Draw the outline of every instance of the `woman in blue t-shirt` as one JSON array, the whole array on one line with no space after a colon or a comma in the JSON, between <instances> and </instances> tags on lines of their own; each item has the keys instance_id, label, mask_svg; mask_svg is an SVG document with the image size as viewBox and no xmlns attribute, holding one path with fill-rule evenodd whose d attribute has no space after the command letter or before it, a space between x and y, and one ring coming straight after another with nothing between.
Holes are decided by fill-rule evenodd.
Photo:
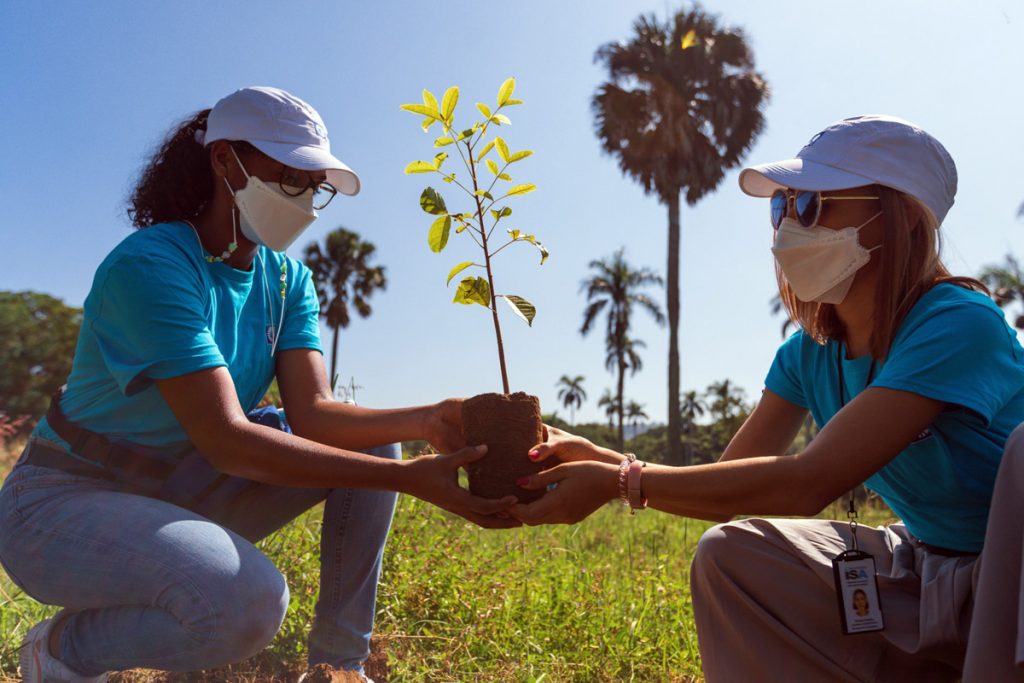
<instances>
[{"instance_id":1,"label":"woman in blue t-shirt","mask_svg":"<svg viewBox=\"0 0 1024 683\"><path fill-rule=\"evenodd\" d=\"M1024 349L979 281L951 276L939 258L939 226L953 203L957 180L953 159L936 139L906 121L886 116L864 116L839 121L812 138L794 159L748 168L739 175L746 194L769 198L780 296L799 331L783 343L768 373L762 399L716 463L683 468L649 465L555 429L530 454L536 461L554 456L564 463L520 482L529 489L558 484L535 504L514 506L512 514L526 523L575 522L618 496L635 509L648 506L676 514L719 521L750 514L812 516L862 483L882 497L903 522L875 529L827 520L753 519L716 525L702 537L692 566L692 595L705 676L708 681L945 680L985 681L1024 680L1024 612L1021 572L1024 513L1024 430L1009 436L1024 419ZM808 412L822 429L801 452L788 454Z\"/></svg>"},{"instance_id":2,"label":"woman in blue t-shirt","mask_svg":"<svg viewBox=\"0 0 1024 683\"><path fill-rule=\"evenodd\" d=\"M309 268L283 253L336 194L356 195L358 176L332 154L322 119L308 104L277 88L250 87L235 92L174 130L148 164L133 194L129 214L138 230L116 246L99 267L87 300L71 375L0 491L0 560L13 581L38 600L66 608L30 630L20 656L25 681L104 681L108 671L140 667L178 672L210 668L247 658L267 646L281 625L290 598L283 575L253 544L317 503L326 500L321 545L321 589L310 637L309 661L360 672L369 652L377 579L397 491L415 495L487 527L517 526L519 521L494 516L516 501L479 499L458 486L457 470L485 452L463 444L459 399L416 408L374 410L333 401L319 341L319 307ZM445 454L402 461L397 442L424 438ZM287 415L287 425L276 410L253 411L276 376Z\"/></svg>"}]
</instances>

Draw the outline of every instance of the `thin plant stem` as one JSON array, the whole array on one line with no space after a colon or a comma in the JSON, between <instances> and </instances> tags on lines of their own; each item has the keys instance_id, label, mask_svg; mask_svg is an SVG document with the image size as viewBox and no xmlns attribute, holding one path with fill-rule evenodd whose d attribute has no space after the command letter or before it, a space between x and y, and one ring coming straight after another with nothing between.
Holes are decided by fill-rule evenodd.
<instances>
[{"instance_id":1,"label":"thin plant stem","mask_svg":"<svg viewBox=\"0 0 1024 683\"><path fill-rule=\"evenodd\" d=\"M487 244L487 236L483 229L484 223L484 210L479 196L474 193L473 197L477 207L477 213L483 242L482 247L484 254L485 266L490 292L490 305L495 332L504 394L511 394L510 390L504 353L502 337L496 303L496 293L491 265L491 257ZM471 174L473 186L475 190L479 189L476 172L475 164L469 163L469 169Z\"/></svg>"}]
</instances>

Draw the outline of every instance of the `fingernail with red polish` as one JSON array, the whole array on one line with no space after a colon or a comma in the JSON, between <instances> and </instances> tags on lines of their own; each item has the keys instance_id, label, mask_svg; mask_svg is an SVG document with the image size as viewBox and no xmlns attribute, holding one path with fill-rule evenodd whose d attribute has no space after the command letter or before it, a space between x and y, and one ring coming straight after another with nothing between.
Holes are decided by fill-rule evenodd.
<instances>
[{"instance_id":1,"label":"fingernail with red polish","mask_svg":"<svg viewBox=\"0 0 1024 683\"><path fill-rule=\"evenodd\" d=\"M524 486L529 483L531 477L527 476L523 476L523 477L518 478L515 483L519 486Z\"/></svg>"},{"instance_id":2,"label":"fingernail with red polish","mask_svg":"<svg viewBox=\"0 0 1024 683\"><path fill-rule=\"evenodd\" d=\"M533 460L535 460L539 457L539 453L537 450L533 450L528 453L528 457Z\"/></svg>"}]
</instances>

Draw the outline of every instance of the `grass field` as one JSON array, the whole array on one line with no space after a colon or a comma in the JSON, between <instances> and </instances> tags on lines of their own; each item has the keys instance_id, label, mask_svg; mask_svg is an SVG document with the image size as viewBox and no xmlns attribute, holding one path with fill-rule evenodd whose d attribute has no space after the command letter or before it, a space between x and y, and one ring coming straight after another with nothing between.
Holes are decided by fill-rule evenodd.
<instances>
[{"instance_id":1,"label":"grass field","mask_svg":"<svg viewBox=\"0 0 1024 683\"><path fill-rule=\"evenodd\" d=\"M608 505L579 525L486 531L410 497L401 496L387 550L378 601L377 629L369 672L378 682L479 681L538 683L636 681L700 681L700 663L688 588L690 558L702 531L711 525L647 510L633 517L618 504ZM305 664L305 640L317 595L320 511L318 507L263 542L261 547L288 578L292 599L288 616L273 645L256 658L224 670L186 677L135 671L111 677L117 681L294 681ZM55 610L27 598L0 573L0 673L15 681L16 649L28 627ZM862 521L881 524L891 513L877 508Z\"/></svg>"}]
</instances>

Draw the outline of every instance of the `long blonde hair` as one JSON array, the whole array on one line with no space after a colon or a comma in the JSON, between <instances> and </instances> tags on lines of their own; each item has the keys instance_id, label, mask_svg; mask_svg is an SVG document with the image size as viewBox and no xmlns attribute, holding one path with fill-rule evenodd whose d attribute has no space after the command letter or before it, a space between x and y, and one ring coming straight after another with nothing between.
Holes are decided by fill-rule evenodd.
<instances>
[{"instance_id":1,"label":"long blonde hair","mask_svg":"<svg viewBox=\"0 0 1024 683\"><path fill-rule=\"evenodd\" d=\"M912 207L911 203L918 200L889 187L874 185L870 189L879 196L882 214L886 226L882 240L883 247L871 257L880 259L878 284L875 295L870 350L873 357L879 360L886 358L896 333L907 314L920 297L934 285L945 282L989 294L985 285L972 277L952 276L940 258L941 238L931 214L919 206ZM799 301L776 262L776 274L781 300L791 319L819 344L823 344L829 339L843 339L844 330L832 304Z\"/></svg>"}]
</instances>

